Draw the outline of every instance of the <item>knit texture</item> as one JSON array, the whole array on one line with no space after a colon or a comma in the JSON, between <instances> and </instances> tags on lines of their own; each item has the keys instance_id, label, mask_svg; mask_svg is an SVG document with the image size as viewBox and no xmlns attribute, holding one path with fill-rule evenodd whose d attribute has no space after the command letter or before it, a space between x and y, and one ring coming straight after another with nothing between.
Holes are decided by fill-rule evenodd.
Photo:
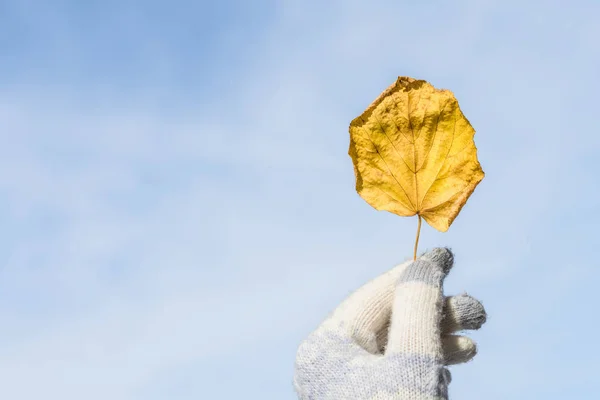
<instances>
[{"instance_id":1,"label":"knit texture","mask_svg":"<svg viewBox=\"0 0 600 400\"><path fill-rule=\"evenodd\" d=\"M449 249L438 248L424 254L415 261L410 261L398 266L363 286L346 299L324 322L301 343L296 356L294 386L300 400L447 400L451 376L446 366L470 360L476 353L475 343L467 337L451 334L462 329L477 329L485 322L486 314L480 302L466 294L444 298L443 293L443 280L453 264L453 255Z\"/></svg>"}]
</instances>

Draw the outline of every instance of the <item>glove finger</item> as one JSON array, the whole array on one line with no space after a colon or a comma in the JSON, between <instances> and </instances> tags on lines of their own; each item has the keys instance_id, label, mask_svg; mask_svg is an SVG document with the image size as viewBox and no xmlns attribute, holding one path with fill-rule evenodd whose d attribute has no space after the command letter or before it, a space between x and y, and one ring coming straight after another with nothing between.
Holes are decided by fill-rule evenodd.
<instances>
[{"instance_id":1,"label":"glove finger","mask_svg":"<svg viewBox=\"0 0 600 400\"><path fill-rule=\"evenodd\" d=\"M442 337L442 345L445 365L451 365L468 362L477 354L477 347L474 341L466 336L456 335L447 335Z\"/></svg>"},{"instance_id":2,"label":"glove finger","mask_svg":"<svg viewBox=\"0 0 600 400\"><path fill-rule=\"evenodd\" d=\"M453 264L453 256L450 250L445 248L437 248L425 254L415 261L408 265L399 278L396 288L386 354L402 353L407 354L417 354L437 359L442 356L440 327L443 305L443 280Z\"/></svg>"},{"instance_id":3,"label":"glove finger","mask_svg":"<svg viewBox=\"0 0 600 400\"><path fill-rule=\"evenodd\" d=\"M478 300L465 293L460 295L446 297L444 301L444 308L441 326L442 333L451 333L463 330L478 330L486 321L487 315L483 306Z\"/></svg>"},{"instance_id":4,"label":"glove finger","mask_svg":"<svg viewBox=\"0 0 600 400\"><path fill-rule=\"evenodd\" d=\"M464 330L478 330L486 321L487 315L483 306L478 300L467 294L463 294L455 296L449 296L444 299L444 306L441 327L441 334L449 334ZM390 323L389 319L381 328L377 335L377 342L379 346L379 353L384 353L387 344Z\"/></svg>"},{"instance_id":5,"label":"glove finger","mask_svg":"<svg viewBox=\"0 0 600 400\"><path fill-rule=\"evenodd\" d=\"M342 302L324 322L321 327L328 330L336 330L342 327L358 345L374 355L381 345L381 333L386 331L389 324L397 279L412 261L408 261L395 267L362 286Z\"/></svg>"}]
</instances>

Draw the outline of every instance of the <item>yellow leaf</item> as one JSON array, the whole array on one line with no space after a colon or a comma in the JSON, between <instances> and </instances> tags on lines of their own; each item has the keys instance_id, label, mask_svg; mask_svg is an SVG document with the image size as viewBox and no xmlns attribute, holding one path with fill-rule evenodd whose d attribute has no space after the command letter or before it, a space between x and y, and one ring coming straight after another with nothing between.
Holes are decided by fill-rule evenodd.
<instances>
[{"instance_id":1,"label":"yellow leaf","mask_svg":"<svg viewBox=\"0 0 600 400\"><path fill-rule=\"evenodd\" d=\"M484 173L477 159L477 151L473 139L475 131L461 111L452 91L436 89L428 82L401 76L387 89L358 117L350 123L350 143L349 154L353 161L356 178L356 190L365 201L378 210L385 210L401 216L418 215L439 231L445 232L457 216L476 186L484 178Z\"/></svg>"}]
</instances>

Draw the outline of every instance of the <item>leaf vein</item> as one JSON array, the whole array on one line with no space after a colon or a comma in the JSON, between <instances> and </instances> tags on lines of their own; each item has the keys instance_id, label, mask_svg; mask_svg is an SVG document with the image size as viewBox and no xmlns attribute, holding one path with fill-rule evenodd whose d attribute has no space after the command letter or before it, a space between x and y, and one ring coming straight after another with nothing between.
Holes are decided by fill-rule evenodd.
<instances>
[{"instance_id":1,"label":"leaf vein","mask_svg":"<svg viewBox=\"0 0 600 400\"><path fill-rule=\"evenodd\" d=\"M373 116L379 125L383 133L386 138L390 143L394 149L398 156L404 163L409 170L414 173L414 172L402 156L399 150L398 150L393 142L385 131L383 125L379 119L376 115L373 115ZM395 125L397 130L399 131L399 127L394 122L394 126Z\"/></svg>"},{"instance_id":2,"label":"leaf vein","mask_svg":"<svg viewBox=\"0 0 600 400\"><path fill-rule=\"evenodd\" d=\"M454 121L451 146L450 144L448 151L445 156L444 161L436 173L435 178L424 193L422 201L424 200L434 184L438 180L440 172L446 164L448 159L448 155L452 147L454 139L456 127L456 115L454 115ZM449 102L448 100L444 105L439 114L441 116ZM432 142L432 148L435 138L436 133L437 135L437 128L434 134L434 139ZM439 116L438 119L439 122Z\"/></svg>"},{"instance_id":3,"label":"leaf vein","mask_svg":"<svg viewBox=\"0 0 600 400\"><path fill-rule=\"evenodd\" d=\"M375 143L372 139L370 134L369 131L364 128L367 133L371 142L372 142L377 152L377 153L386 166L390 175L391 175L402 190L406 196L410 204L413 208L414 209L415 207L410 198L410 197L407 192L402 185L398 180L391 170L389 166L385 160L380 152L379 152Z\"/></svg>"}]
</instances>

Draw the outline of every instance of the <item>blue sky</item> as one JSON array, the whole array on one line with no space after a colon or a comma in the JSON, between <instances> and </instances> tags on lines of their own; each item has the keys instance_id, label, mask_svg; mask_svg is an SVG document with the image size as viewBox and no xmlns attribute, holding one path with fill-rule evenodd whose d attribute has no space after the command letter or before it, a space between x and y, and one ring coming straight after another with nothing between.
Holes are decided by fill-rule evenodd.
<instances>
[{"instance_id":1,"label":"blue sky","mask_svg":"<svg viewBox=\"0 0 600 400\"><path fill-rule=\"evenodd\" d=\"M598 97L600 90L599 3L595 1L329 1L211 2L55 1L0 1L0 223L0 399L122 400L189 399L295 399L291 383L296 346L349 292L411 255L417 220L375 211L355 193L352 163L347 155L349 122L400 74L428 80L437 87L452 89L477 132L475 139L486 176L448 232L423 227L420 249L450 245L458 260L445 288L448 294L466 291L482 300L490 316L486 326L472 335L481 350L473 363L453 368L452 396L457 399L591 399L597 395L598 267L597 255L600 196Z\"/></svg>"}]
</instances>

